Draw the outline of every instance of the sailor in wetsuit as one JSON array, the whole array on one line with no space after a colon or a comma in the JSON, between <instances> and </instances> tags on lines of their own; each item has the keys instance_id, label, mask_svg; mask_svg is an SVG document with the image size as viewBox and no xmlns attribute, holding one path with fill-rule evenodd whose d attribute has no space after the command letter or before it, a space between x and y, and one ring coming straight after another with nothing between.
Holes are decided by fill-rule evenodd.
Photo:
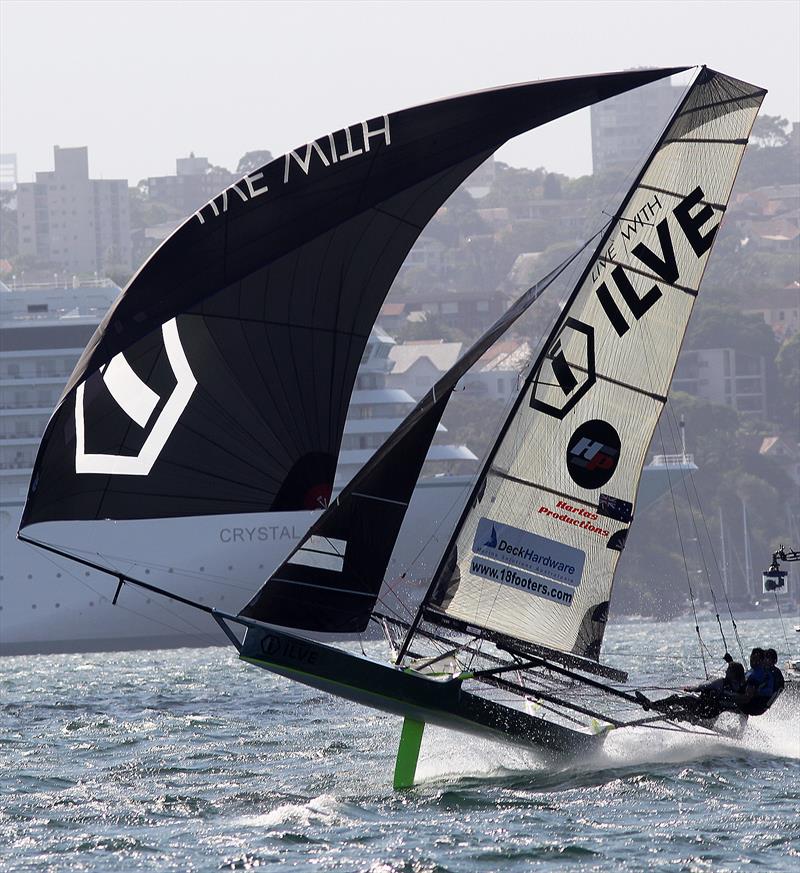
<instances>
[{"instance_id":1,"label":"sailor in wetsuit","mask_svg":"<svg viewBox=\"0 0 800 873\"><path fill-rule=\"evenodd\" d=\"M738 711L737 699L745 689L745 671L741 663L730 660L724 677L695 686L685 687L684 691L699 692L699 697L686 695L674 695L649 703L652 707L673 716L679 716L684 713L694 718L708 720L717 718L723 711Z\"/></svg>"},{"instance_id":2,"label":"sailor in wetsuit","mask_svg":"<svg viewBox=\"0 0 800 873\"><path fill-rule=\"evenodd\" d=\"M778 655L775 649L770 648L765 651L766 668L771 671L773 678L774 689L772 693L777 694L783 691L785 687L785 680L781 670L777 666Z\"/></svg>"},{"instance_id":3,"label":"sailor in wetsuit","mask_svg":"<svg viewBox=\"0 0 800 873\"><path fill-rule=\"evenodd\" d=\"M730 655L726 654L728 665L724 679L719 679L697 686L684 688L685 691L699 692L699 696L680 695L676 694L656 701L649 700L640 693L636 695L645 710L656 709L671 718L687 717L691 720L714 720L724 711L737 713L741 716L757 716L765 713L784 686L783 675L777 667L777 653L773 650L765 651L757 647L752 650L750 657L750 670L745 674L741 664L733 661ZM744 718L741 727L747 722Z\"/></svg>"},{"instance_id":4,"label":"sailor in wetsuit","mask_svg":"<svg viewBox=\"0 0 800 873\"><path fill-rule=\"evenodd\" d=\"M750 657L750 668L745 677L745 687L743 693L735 695L736 708L745 715L761 715L770 707L775 689L775 676L767 660L766 653L760 648L756 647L752 651Z\"/></svg>"}]
</instances>

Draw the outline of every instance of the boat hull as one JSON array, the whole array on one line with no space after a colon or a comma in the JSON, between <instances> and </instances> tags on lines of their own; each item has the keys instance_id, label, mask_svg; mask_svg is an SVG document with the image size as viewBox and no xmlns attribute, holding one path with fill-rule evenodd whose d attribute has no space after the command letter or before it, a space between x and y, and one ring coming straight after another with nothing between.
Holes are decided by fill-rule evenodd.
<instances>
[{"instance_id":1,"label":"boat hull","mask_svg":"<svg viewBox=\"0 0 800 873\"><path fill-rule=\"evenodd\" d=\"M570 757L600 749L605 736L580 732L500 704L464 690L460 679L440 679L386 664L318 642L297 636L277 628L248 628L240 653L242 660L292 680L378 710L457 731L526 746L553 758Z\"/></svg>"}]
</instances>

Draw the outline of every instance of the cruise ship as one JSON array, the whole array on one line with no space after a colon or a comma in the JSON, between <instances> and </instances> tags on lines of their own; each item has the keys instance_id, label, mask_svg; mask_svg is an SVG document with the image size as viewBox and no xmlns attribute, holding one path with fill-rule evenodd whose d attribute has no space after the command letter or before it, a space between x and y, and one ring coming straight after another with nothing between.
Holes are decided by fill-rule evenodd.
<instances>
[{"instance_id":1,"label":"cruise ship","mask_svg":"<svg viewBox=\"0 0 800 873\"><path fill-rule=\"evenodd\" d=\"M124 587L115 606L116 578L39 551L15 538L39 439L79 356L120 289L107 279L63 285L6 286L0 283L0 655L210 645L225 643L221 630L208 618L173 601L166 602L130 585ZM107 566L224 610L234 610L244 604L308 529L317 513L309 511L129 521L63 522L52 524L41 538ZM394 610L401 609L392 579L426 584L464 498L477 458L467 446L453 444L441 424L426 464L426 475L418 484L388 572L383 597ZM375 327L365 352L349 406L336 480L340 488L392 432L416 402L405 390L385 387L392 337ZM690 455L658 456L644 471L638 505L644 508L665 491L677 475L695 468Z\"/></svg>"}]
</instances>

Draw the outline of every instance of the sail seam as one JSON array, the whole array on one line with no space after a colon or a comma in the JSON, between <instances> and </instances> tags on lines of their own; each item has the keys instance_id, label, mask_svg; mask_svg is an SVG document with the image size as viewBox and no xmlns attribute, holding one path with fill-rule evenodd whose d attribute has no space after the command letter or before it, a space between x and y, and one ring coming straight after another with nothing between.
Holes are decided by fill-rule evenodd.
<instances>
[{"instance_id":1,"label":"sail seam","mask_svg":"<svg viewBox=\"0 0 800 873\"><path fill-rule=\"evenodd\" d=\"M627 678L627 672L578 655L573 652L566 652L513 637L475 623L467 622L431 607L427 606L423 609L425 620L437 626L474 636L474 631L481 631L482 638L490 640L514 657L520 656L546 658L557 663L571 666L584 672L607 676L625 682ZM514 646L530 650L527 652L521 652L512 648ZM549 670L552 665L546 665Z\"/></svg>"},{"instance_id":2,"label":"sail seam","mask_svg":"<svg viewBox=\"0 0 800 873\"><path fill-rule=\"evenodd\" d=\"M687 286L666 282L658 276L630 265L611 258L601 257L597 261L603 265L610 264L621 267L624 269L642 276L657 282L666 287L671 287L695 297L698 295L698 291Z\"/></svg>"},{"instance_id":3,"label":"sail seam","mask_svg":"<svg viewBox=\"0 0 800 873\"><path fill-rule=\"evenodd\" d=\"M336 334L340 336L346 336L361 339L367 339L370 335L354 331L347 331L335 328L330 328L287 321L278 321L261 318L250 318L243 316L229 316L217 313L211 315L204 315L203 318L217 319L225 321L231 321L297 329Z\"/></svg>"},{"instance_id":4,"label":"sail seam","mask_svg":"<svg viewBox=\"0 0 800 873\"><path fill-rule=\"evenodd\" d=\"M275 576L270 581L300 586L315 588L327 591L333 593L343 593L372 598L376 596L370 592L367 592L341 588L337 586L328 586L294 580L287 579Z\"/></svg>"},{"instance_id":5,"label":"sail seam","mask_svg":"<svg viewBox=\"0 0 800 873\"><path fill-rule=\"evenodd\" d=\"M415 223L403 218L377 206L373 206L372 209L376 212L408 226L416 230L421 232L424 228Z\"/></svg>"},{"instance_id":6,"label":"sail seam","mask_svg":"<svg viewBox=\"0 0 800 873\"><path fill-rule=\"evenodd\" d=\"M352 492L352 496L372 500L393 504L405 507L408 506L408 502L387 498L381 497L360 492Z\"/></svg>"},{"instance_id":7,"label":"sail seam","mask_svg":"<svg viewBox=\"0 0 800 873\"><path fill-rule=\"evenodd\" d=\"M639 187L642 189L664 194L670 196L674 197L680 200L684 200L688 195L655 186L642 183ZM724 212L727 210L727 205L704 200L697 201L698 205L707 205L717 210Z\"/></svg>"},{"instance_id":8,"label":"sail seam","mask_svg":"<svg viewBox=\"0 0 800 873\"><path fill-rule=\"evenodd\" d=\"M498 477L506 480L529 487L536 488L556 496L596 509L596 504L555 489L551 488L533 480L526 480L506 472L496 467L492 466L489 471Z\"/></svg>"},{"instance_id":9,"label":"sail seam","mask_svg":"<svg viewBox=\"0 0 800 873\"><path fill-rule=\"evenodd\" d=\"M675 117L682 117L706 110L729 104L752 100L760 96L763 92L758 93L744 94L739 96L711 102L699 105L680 113Z\"/></svg>"},{"instance_id":10,"label":"sail seam","mask_svg":"<svg viewBox=\"0 0 800 873\"><path fill-rule=\"evenodd\" d=\"M724 139L720 138L671 138L664 141L664 145L677 143L686 144L726 144L747 145L748 140L745 138Z\"/></svg>"},{"instance_id":11,"label":"sail seam","mask_svg":"<svg viewBox=\"0 0 800 873\"><path fill-rule=\"evenodd\" d=\"M658 394L645 389L599 373L595 372L595 378L617 386L622 387L660 402L663 404L667 402L667 396ZM568 362L571 369L588 374L589 372L584 366L571 362ZM547 355L549 360L553 359L553 355Z\"/></svg>"}]
</instances>

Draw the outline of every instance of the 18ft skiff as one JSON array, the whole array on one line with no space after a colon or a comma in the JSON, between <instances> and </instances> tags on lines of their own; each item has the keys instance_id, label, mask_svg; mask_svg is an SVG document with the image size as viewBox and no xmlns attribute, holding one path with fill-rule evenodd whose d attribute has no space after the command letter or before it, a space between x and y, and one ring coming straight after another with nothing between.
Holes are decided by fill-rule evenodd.
<instances>
[{"instance_id":1,"label":"18ft skiff","mask_svg":"<svg viewBox=\"0 0 800 873\"><path fill-rule=\"evenodd\" d=\"M138 585L213 614L244 660L279 674L405 718L394 783L411 784L425 722L521 742L555 754L570 754L600 745L606 728L665 718L642 714L642 694L621 687L625 674L599 661L616 565L634 518L641 466L666 399L683 336L764 90L703 67L698 72L619 206L597 235L524 294L434 386L375 455L331 502L293 552L238 613L225 613L154 586L99 561L70 556L117 578L116 599L125 583ZM26 541L63 554L46 539L49 524L60 520L151 518L312 507L330 499L343 417L370 328L402 260L431 216L459 183L507 138L584 106L681 71L671 68L539 82L470 94L362 122L306 144L240 180L189 219L140 270L105 319L82 356L44 434L21 526ZM423 601L411 617L388 607L383 578L430 443L457 382L567 268L580 264L579 277L539 356L532 362L480 468ZM363 632L373 621L384 629L392 657L382 663L306 637L303 632L339 635Z\"/></svg>"}]
</instances>

